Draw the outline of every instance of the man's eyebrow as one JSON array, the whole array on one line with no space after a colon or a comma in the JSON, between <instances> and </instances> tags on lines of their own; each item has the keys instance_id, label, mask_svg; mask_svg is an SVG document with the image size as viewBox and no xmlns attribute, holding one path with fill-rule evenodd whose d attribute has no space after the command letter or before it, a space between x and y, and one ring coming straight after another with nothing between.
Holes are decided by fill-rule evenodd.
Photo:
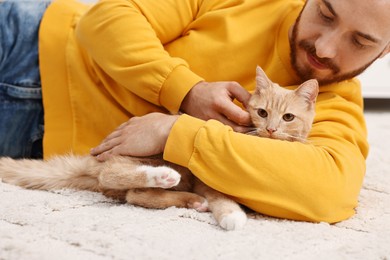
<instances>
[{"instance_id":1,"label":"man's eyebrow","mask_svg":"<svg viewBox=\"0 0 390 260\"><path fill-rule=\"evenodd\" d=\"M357 31L356 33L357 35L366 39L374 43L379 43L377 42L381 41L372 36L364 33L360 32Z\"/></svg>"},{"instance_id":2,"label":"man's eyebrow","mask_svg":"<svg viewBox=\"0 0 390 260\"><path fill-rule=\"evenodd\" d=\"M337 17L337 15L332 6L331 3L326 0L323 0L323 2L326 6L330 12L331 12L334 17Z\"/></svg>"}]
</instances>

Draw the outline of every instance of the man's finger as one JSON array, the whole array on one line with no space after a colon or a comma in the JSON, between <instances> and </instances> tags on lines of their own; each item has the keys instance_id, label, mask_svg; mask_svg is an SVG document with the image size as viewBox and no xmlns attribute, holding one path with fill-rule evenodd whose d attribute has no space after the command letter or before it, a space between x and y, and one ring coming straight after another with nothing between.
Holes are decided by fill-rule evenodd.
<instances>
[{"instance_id":1,"label":"man's finger","mask_svg":"<svg viewBox=\"0 0 390 260\"><path fill-rule=\"evenodd\" d=\"M104 141L96 147L91 149L90 152L90 154L95 156L103 153L107 151L112 149L114 147L120 144L120 138L115 138L111 139Z\"/></svg>"},{"instance_id":2,"label":"man's finger","mask_svg":"<svg viewBox=\"0 0 390 260\"><path fill-rule=\"evenodd\" d=\"M231 97L235 98L236 99L246 107L251 95L248 91L239 84L237 83L229 85L229 90Z\"/></svg>"},{"instance_id":3,"label":"man's finger","mask_svg":"<svg viewBox=\"0 0 390 260\"><path fill-rule=\"evenodd\" d=\"M101 162L103 162L109 159L112 155L110 151L106 151L108 152L104 152L96 156L96 159Z\"/></svg>"},{"instance_id":4,"label":"man's finger","mask_svg":"<svg viewBox=\"0 0 390 260\"><path fill-rule=\"evenodd\" d=\"M234 122L238 125L246 126L250 126L252 124L250 114L246 111L242 110L241 108L237 106L233 103L232 102L230 107L224 111L224 115L230 120Z\"/></svg>"}]
</instances>

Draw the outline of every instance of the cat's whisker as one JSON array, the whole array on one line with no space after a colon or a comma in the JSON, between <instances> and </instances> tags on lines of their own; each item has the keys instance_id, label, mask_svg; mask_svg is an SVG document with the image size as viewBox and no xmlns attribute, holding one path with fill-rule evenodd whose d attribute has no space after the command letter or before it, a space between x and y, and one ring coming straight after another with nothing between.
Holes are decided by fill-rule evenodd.
<instances>
[{"instance_id":1,"label":"cat's whisker","mask_svg":"<svg viewBox=\"0 0 390 260\"><path fill-rule=\"evenodd\" d=\"M258 136L257 128L252 128L254 129L251 129L247 132L244 134L251 135Z\"/></svg>"},{"instance_id":2,"label":"cat's whisker","mask_svg":"<svg viewBox=\"0 0 390 260\"><path fill-rule=\"evenodd\" d=\"M282 133L279 135L283 137L283 139L292 139L296 141L303 142L303 144L306 140L306 138L301 135L293 135L286 133Z\"/></svg>"}]
</instances>

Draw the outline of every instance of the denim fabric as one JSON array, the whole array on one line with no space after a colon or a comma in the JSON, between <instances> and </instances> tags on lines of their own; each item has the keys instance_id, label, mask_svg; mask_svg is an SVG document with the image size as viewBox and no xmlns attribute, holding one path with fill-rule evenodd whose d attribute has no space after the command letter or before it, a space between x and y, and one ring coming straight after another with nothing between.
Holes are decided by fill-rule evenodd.
<instances>
[{"instance_id":1,"label":"denim fabric","mask_svg":"<svg viewBox=\"0 0 390 260\"><path fill-rule=\"evenodd\" d=\"M9 156L15 158L42 158L43 154L42 145L42 140L44 131L42 98L38 56L38 31L40 22L43 14L50 2L51 1L29 0L0 0L0 156Z\"/></svg>"}]
</instances>

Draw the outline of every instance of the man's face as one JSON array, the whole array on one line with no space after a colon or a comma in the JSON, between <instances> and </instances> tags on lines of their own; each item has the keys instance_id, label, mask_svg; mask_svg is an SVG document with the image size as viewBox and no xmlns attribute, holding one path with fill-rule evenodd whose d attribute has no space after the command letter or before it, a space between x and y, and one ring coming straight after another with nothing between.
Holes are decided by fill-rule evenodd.
<instances>
[{"instance_id":1,"label":"man's face","mask_svg":"<svg viewBox=\"0 0 390 260\"><path fill-rule=\"evenodd\" d=\"M389 0L368 1L364 0L308 0L291 32L290 37L292 65L303 81L311 78L315 78L322 84L326 84L354 77L362 72L374 61L379 57L386 54L389 50L390 42L390 15L389 17L390 4Z\"/></svg>"}]
</instances>

